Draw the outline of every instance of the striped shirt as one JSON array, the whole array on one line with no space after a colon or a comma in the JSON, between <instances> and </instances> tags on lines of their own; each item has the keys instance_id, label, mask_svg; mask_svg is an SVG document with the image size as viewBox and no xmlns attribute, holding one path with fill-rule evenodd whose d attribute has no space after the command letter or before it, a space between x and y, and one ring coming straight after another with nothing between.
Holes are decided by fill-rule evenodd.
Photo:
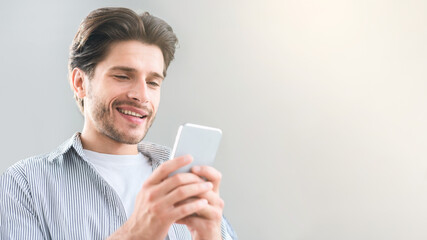
<instances>
[{"instance_id":1,"label":"striped shirt","mask_svg":"<svg viewBox=\"0 0 427 240\"><path fill-rule=\"evenodd\" d=\"M0 178L0 239L105 239L117 230L127 220L125 210L118 195L113 189L97 172L84 155L79 133L76 133L73 137L61 145L54 151L50 153L25 159L8 168ZM170 157L170 149L153 143L141 142L138 146L138 150L150 160L153 170ZM173 224L172 228L178 240L191 239L190 233L185 225ZM229 240L237 238L231 226L224 217L221 226L222 238Z\"/></svg>"}]
</instances>

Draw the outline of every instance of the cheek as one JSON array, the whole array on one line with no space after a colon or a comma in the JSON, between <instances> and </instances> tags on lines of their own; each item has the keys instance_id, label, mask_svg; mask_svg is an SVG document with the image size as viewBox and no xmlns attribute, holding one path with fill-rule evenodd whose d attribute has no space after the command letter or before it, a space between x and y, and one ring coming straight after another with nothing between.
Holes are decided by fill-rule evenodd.
<instances>
[{"instance_id":1,"label":"cheek","mask_svg":"<svg viewBox=\"0 0 427 240\"><path fill-rule=\"evenodd\" d=\"M156 112L158 108L160 101L160 90L158 91L153 93L150 99L151 99L151 102L154 112Z\"/></svg>"},{"instance_id":2,"label":"cheek","mask_svg":"<svg viewBox=\"0 0 427 240\"><path fill-rule=\"evenodd\" d=\"M111 113L113 113L115 109L114 108L114 103L116 102L117 98L111 98L113 99L108 99L108 102L105 103L108 108Z\"/></svg>"},{"instance_id":3,"label":"cheek","mask_svg":"<svg viewBox=\"0 0 427 240\"><path fill-rule=\"evenodd\" d=\"M115 89L110 89L107 91L103 91L101 94L102 99L105 106L111 109L114 107L113 105L118 99L125 98L126 93L125 95L124 93L120 94L121 92L119 88Z\"/></svg>"}]
</instances>

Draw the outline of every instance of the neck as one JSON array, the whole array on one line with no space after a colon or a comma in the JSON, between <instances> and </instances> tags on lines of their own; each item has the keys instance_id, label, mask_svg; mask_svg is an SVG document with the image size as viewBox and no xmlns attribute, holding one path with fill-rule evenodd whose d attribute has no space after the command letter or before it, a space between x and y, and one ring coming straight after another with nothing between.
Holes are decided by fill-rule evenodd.
<instances>
[{"instance_id":1,"label":"neck","mask_svg":"<svg viewBox=\"0 0 427 240\"><path fill-rule=\"evenodd\" d=\"M80 136L83 148L92 151L100 153L119 155L133 155L138 154L137 144L126 144L118 142L103 134L96 131L92 128L89 128L85 125Z\"/></svg>"}]
</instances>

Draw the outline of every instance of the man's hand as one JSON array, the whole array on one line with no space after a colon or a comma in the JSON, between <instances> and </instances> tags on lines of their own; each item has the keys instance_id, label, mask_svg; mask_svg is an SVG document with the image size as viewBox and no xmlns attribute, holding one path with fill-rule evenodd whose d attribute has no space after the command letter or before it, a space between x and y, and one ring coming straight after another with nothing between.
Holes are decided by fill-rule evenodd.
<instances>
[{"instance_id":1,"label":"man's hand","mask_svg":"<svg viewBox=\"0 0 427 240\"><path fill-rule=\"evenodd\" d=\"M224 201L220 198L219 194L219 190L221 179L221 173L212 167L206 166L197 166L192 168L192 172L200 177L206 179L213 184L213 188L209 191L203 193L197 196L200 199L205 199L208 201L208 205L197 211L196 213L179 220L177 223L184 224L188 227L192 235L193 239L198 240L204 240L221 239L221 228L222 214L224 206Z\"/></svg>"},{"instance_id":2,"label":"man's hand","mask_svg":"<svg viewBox=\"0 0 427 240\"><path fill-rule=\"evenodd\" d=\"M134 211L126 223L112 235L109 239L136 239L163 240L167 234L171 224L181 219L188 224L189 228L196 233L202 236L200 232L211 226L218 227L213 222L217 223L218 211L213 204L222 206L222 199L219 203L216 193L213 189L218 189L219 183L215 177L216 182L205 181L198 176L205 176L208 180L212 178L212 171L202 170L198 175L191 173L181 173L168 178L169 174L183 166L189 164L193 159L189 156L183 156L167 161L159 166L153 173L144 183L136 199ZM198 223L189 216L196 213L205 224Z\"/></svg>"}]
</instances>

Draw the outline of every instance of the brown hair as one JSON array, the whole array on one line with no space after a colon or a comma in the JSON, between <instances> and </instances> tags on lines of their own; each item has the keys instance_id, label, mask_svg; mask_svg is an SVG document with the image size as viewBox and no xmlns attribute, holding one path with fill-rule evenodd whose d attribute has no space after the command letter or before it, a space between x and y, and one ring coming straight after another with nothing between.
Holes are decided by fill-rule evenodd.
<instances>
[{"instance_id":1,"label":"brown hair","mask_svg":"<svg viewBox=\"0 0 427 240\"><path fill-rule=\"evenodd\" d=\"M164 60L164 68L163 73L166 77L166 71L170 63L174 58L175 51L178 40L171 27L166 22L159 18L153 16L146 12L140 15L129 9L125 8L101 8L91 12L82 22L75 36L70 49L69 60L69 71L70 75L74 68L78 68L85 72L91 78L93 77L95 66L106 57L109 46L114 42L132 40L137 40L147 44L157 45L161 50ZM78 106L82 113L84 105L83 100L75 96Z\"/></svg>"}]
</instances>

